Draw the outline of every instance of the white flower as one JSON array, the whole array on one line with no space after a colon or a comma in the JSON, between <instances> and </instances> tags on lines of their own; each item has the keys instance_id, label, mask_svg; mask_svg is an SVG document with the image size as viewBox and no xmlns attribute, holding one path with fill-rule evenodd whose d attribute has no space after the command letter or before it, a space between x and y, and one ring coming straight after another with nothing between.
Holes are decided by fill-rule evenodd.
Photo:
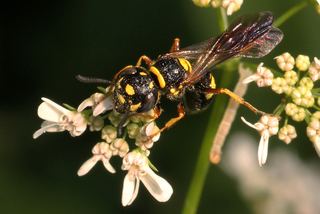
<instances>
[{"instance_id":1,"label":"white flower","mask_svg":"<svg viewBox=\"0 0 320 214\"><path fill-rule=\"evenodd\" d=\"M291 143L292 140L297 137L297 134L294 126L288 124L284 126L283 126L279 131L278 135L279 139L286 143L287 144Z\"/></svg>"},{"instance_id":2,"label":"white flower","mask_svg":"<svg viewBox=\"0 0 320 214\"><path fill-rule=\"evenodd\" d=\"M307 132L307 136L308 136L310 140L313 144L318 155L319 157L320 155L320 122L318 118L314 117L312 117L310 122L309 122L308 126L306 130Z\"/></svg>"},{"instance_id":3,"label":"white flower","mask_svg":"<svg viewBox=\"0 0 320 214\"><path fill-rule=\"evenodd\" d=\"M42 98L43 102L39 105L38 110L38 116L45 121L41 124L41 128L34 133L33 136L34 139L39 137L41 135L46 132L57 132L68 131L73 136L79 136L85 131L87 126L87 122L83 115L79 112L75 111L71 111L65 108L46 98Z\"/></svg>"},{"instance_id":4,"label":"white flower","mask_svg":"<svg viewBox=\"0 0 320 214\"><path fill-rule=\"evenodd\" d=\"M295 59L290 55L291 54L287 52L285 53L284 53L274 58L275 60L276 58L276 62L279 68L284 71L289 71L293 69L295 63Z\"/></svg>"},{"instance_id":5,"label":"white flower","mask_svg":"<svg viewBox=\"0 0 320 214\"><path fill-rule=\"evenodd\" d=\"M173 192L171 185L167 181L156 174L153 171L149 166L149 160L145 155L138 151L134 150L126 155L123 160L122 170L129 170L124 179L122 195L122 205L125 206L131 205L137 196L139 188L140 182L141 180L147 189L156 200L160 202L165 202L169 200Z\"/></svg>"},{"instance_id":6,"label":"white flower","mask_svg":"<svg viewBox=\"0 0 320 214\"><path fill-rule=\"evenodd\" d=\"M296 59L296 66L300 71L304 71L308 70L308 69L310 65L310 61L309 56L303 55L298 55Z\"/></svg>"},{"instance_id":7,"label":"white flower","mask_svg":"<svg viewBox=\"0 0 320 214\"><path fill-rule=\"evenodd\" d=\"M146 150L151 148L152 147L154 142L158 141L160 137L160 130L157 126L155 122L151 122L147 124L146 124L142 127L141 127L140 131L136 137L136 145L140 147L142 150Z\"/></svg>"},{"instance_id":8,"label":"white flower","mask_svg":"<svg viewBox=\"0 0 320 214\"><path fill-rule=\"evenodd\" d=\"M113 102L112 97L111 95L107 96L105 95L107 94L98 93L96 93L94 94L85 100L79 105L78 110L80 112L84 110L84 109L88 107L92 107L93 111L93 116L96 116L106 111L113 109ZM107 93L109 90L109 88L107 88L106 91Z\"/></svg>"},{"instance_id":9,"label":"white flower","mask_svg":"<svg viewBox=\"0 0 320 214\"><path fill-rule=\"evenodd\" d=\"M82 176L88 173L95 165L98 161L102 161L105 168L111 173L115 173L115 169L112 166L109 161L112 156L112 152L108 143L101 142L99 143L98 143L93 147L92 152L93 156L84 163L82 165L78 171L78 173L77 171L78 176Z\"/></svg>"},{"instance_id":10,"label":"white flower","mask_svg":"<svg viewBox=\"0 0 320 214\"><path fill-rule=\"evenodd\" d=\"M318 81L316 80L320 79L320 60L316 57L315 56L314 60L309 67L308 72L308 73L310 77L313 81Z\"/></svg>"},{"instance_id":11,"label":"white flower","mask_svg":"<svg viewBox=\"0 0 320 214\"><path fill-rule=\"evenodd\" d=\"M261 136L259 144L258 153L258 158L260 168L263 164L267 163L266 162L268 153L268 148L269 140L270 136L275 135L278 133L279 125L279 120L277 117L269 115L263 115L257 123L253 124L252 124L247 121L242 117L241 116L242 121L248 125L249 126L255 129L259 132Z\"/></svg>"},{"instance_id":12,"label":"white flower","mask_svg":"<svg viewBox=\"0 0 320 214\"><path fill-rule=\"evenodd\" d=\"M243 82L245 84L255 81L256 82L258 87L264 87L272 85L272 81L274 76L270 69L263 67L263 63L260 63L257 68L257 69L256 73L244 79Z\"/></svg>"},{"instance_id":13,"label":"white flower","mask_svg":"<svg viewBox=\"0 0 320 214\"><path fill-rule=\"evenodd\" d=\"M231 16L234 12L238 11L243 3L243 0L223 0L222 3L222 7L226 9L227 11L227 15Z\"/></svg>"}]
</instances>

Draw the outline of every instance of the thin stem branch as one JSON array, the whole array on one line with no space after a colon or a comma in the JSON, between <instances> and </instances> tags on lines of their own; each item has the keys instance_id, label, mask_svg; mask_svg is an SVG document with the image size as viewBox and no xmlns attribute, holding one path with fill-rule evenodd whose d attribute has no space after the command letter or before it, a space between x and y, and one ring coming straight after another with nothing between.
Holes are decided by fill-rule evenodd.
<instances>
[{"instance_id":1,"label":"thin stem branch","mask_svg":"<svg viewBox=\"0 0 320 214\"><path fill-rule=\"evenodd\" d=\"M275 20L274 25L274 26L278 27L282 25L284 23L290 18L304 8L308 5L308 2L304 0L300 2L288 9L285 13Z\"/></svg>"}]
</instances>

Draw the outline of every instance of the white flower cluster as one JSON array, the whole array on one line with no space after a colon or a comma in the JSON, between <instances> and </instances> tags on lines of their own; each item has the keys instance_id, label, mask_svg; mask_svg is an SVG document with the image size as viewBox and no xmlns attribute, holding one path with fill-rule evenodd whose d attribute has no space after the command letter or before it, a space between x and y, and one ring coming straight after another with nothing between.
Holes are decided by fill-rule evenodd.
<instances>
[{"instance_id":1,"label":"white flower cluster","mask_svg":"<svg viewBox=\"0 0 320 214\"><path fill-rule=\"evenodd\" d=\"M243 0L193 0L194 4L201 7L207 7L211 6L214 8L222 7L222 8L226 9L226 12L229 16L240 9L243 3Z\"/></svg>"},{"instance_id":2,"label":"white flower cluster","mask_svg":"<svg viewBox=\"0 0 320 214\"><path fill-rule=\"evenodd\" d=\"M265 67L264 68L262 62L258 67L256 73L248 77L243 81L244 83L255 82L258 87L270 87L272 91L283 96L279 105L273 112L274 115L279 118L284 118L284 122L278 133L269 133L269 137L273 134L278 134L278 138L287 144L297 137L296 129L293 125L288 123L290 119L295 122L301 122L305 121L307 124L306 133L310 140L314 145L319 156L320 156L320 88L316 88L317 82L320 78L320 60L315 57L312 63L307 55L298 55L295 59L290 53L286 52L274 58L281 72L272 70ZM262 136L261 130L256 127L256 125L249 125L258 130ZM263 163L259 158L259 164Z\"/></svg>"},{"instance_id":3,"label":"white flower cluster","mask_svg":"<svg viewBox=\"0 0 320 214\"><path fill-rule=\"evenodd\" d=\"M46 98L42 98L43 101L38 108L38 116L45 121L41 124L41 128L34 133L33 138L37 138L45 132L57 132L68 131L72 137L80 136L89 127L90 131L101 131L101 140L92 148L92 157L83 163L77 173L80 177L86 174L93 168L97 162L101 161L106 170L111 173L117 172L110 162L113 157L118 157L122 158L122 165L121 169L128 172L124 179L122 194L122 206L128 206L137 198L140 180L142 182L154 198L160 202L164 202L170 199L173 192L171 185L164 179L157 175L153 170L156 170L148 158L151 149L154 143L160 139L160 130L154 121L158 116L154 110L144 113L136 114L128 118L122 126L123 136L118 136L119 126L122 115L113 110L113 106L112 93L108 87L104 93L96 93L83 101L76 109L69 106L64 107ZM110 124L105 126L105 120L109 120ZM129 146L130 141L133 141L131 146Z\"/></svg>"}]
</instances>

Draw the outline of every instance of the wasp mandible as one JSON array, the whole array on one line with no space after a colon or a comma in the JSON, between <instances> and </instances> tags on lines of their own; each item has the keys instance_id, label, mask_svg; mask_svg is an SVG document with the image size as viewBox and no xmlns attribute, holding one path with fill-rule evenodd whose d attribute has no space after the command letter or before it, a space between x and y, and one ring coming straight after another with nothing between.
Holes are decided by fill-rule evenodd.
<instances>
[{"instance_id":1,"label":"wasp mandible","mask_svg":"<svg viewBox=\"0 0 320 214\"><path fill-rule=\"evenodd\" d=\"M240 17L230 25L226 31L216 38L211 38L203 42L180 49L180 41L178 38L174 39L170 52L159 56L155 61L144 55L140 57L136 65L130 65L125 67L116 73L112 81L106 81L99 79L78 76L79 80L85 82L107 83L111 88L113 99L113 109L117 112L122 114L122 118L118 128L118 135L122 136L122 127L130 116L137 114L146 112L153 109L160 114L161 110L160 103L160 98L163 96L172 101L178 102L177 108L178 116L168 121L160 131L161 132L170 127L184 117L186 113L193 113L205 109L212 101L215 94L226 94L239 103L245 106L252 111L259 114L264 114L227 88L217 88L214 77L211 72L212 68L228 59L235 57L260 58L266 55L275 47L279 44L284 34L277 28L272 26L273 20L273 16L271 12L260 12L260 13Z\"/></svg>"}]
</instances>

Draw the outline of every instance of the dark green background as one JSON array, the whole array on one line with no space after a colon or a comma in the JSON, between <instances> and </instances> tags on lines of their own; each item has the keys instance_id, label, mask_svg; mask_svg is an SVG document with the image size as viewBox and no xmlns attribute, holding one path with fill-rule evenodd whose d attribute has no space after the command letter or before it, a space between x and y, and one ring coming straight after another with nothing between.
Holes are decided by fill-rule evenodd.
<instances>
[{"instance_id":1,"label":"dark green background","mask_svg":"<svg viewBox=\"0 0 320 214\"><path fill-rule=\"evenodd\" d=\"M130 207L122 208L121 203L121 194L124 172L120 170L114 175L108 174L100 163L85 177L77 177L76 172L79 167L90 155L91 148L99 138L95 133L87 133L79 138L72 138L66 133L46 134L35 140L31 139L33 132L39 128L41 120L37 117L36 112L41 97L48 97L59 103L66 102L75 106L96 90L94 85L87 85L77 82L74 77L77 74L107 78L111 78L116 71L128 64L134 64L140 55L146 54L154 58L159 54L167 51L173 38L179 36L182 40L182 46L197 42L219 34L214 10L198 8L188 0L157 0L114 1L98 0L86 1L67 0L63 1L13 1L2 7L0 26L0 97L0 213L57 213L61 214L114 213L179 213L189 184L206 124L209 112L189 117L164 134L159 142L152 150L151 159L162 175L173 185L174 193L168 203L157 203L141 185L138 197ZM273 57L285 51L289 51L294 55L302 53L311 56L320 56L319 29L320 18L310 6L281 27L285 35L284 40L278 48L263 60L274 67ZM251 213L250 207L241 197L233 180L225 175L218 167L212 167L207 178L199 213L211 213L215 211L225 213ZM232 19L241 14L267 10L273 11L275 16L281 15L285 10L299 1L245 0L242 9ZM250 90L247 99L266 111L271 111L279 100L268 90ZM310 143L302 137L288 148L296 151L305 159L317 158ZM161 123L171 115L175 114L175 104L165 103L166 112ZM247 129L237 118L234 129ZM252 115L247 110L241 109L242 114ZM261 93L265 93L264 100L259 100ZM121 163L113 160L119 170ZM303 135L303 129L297 132Z\"/></svg>"}]
</instances>

